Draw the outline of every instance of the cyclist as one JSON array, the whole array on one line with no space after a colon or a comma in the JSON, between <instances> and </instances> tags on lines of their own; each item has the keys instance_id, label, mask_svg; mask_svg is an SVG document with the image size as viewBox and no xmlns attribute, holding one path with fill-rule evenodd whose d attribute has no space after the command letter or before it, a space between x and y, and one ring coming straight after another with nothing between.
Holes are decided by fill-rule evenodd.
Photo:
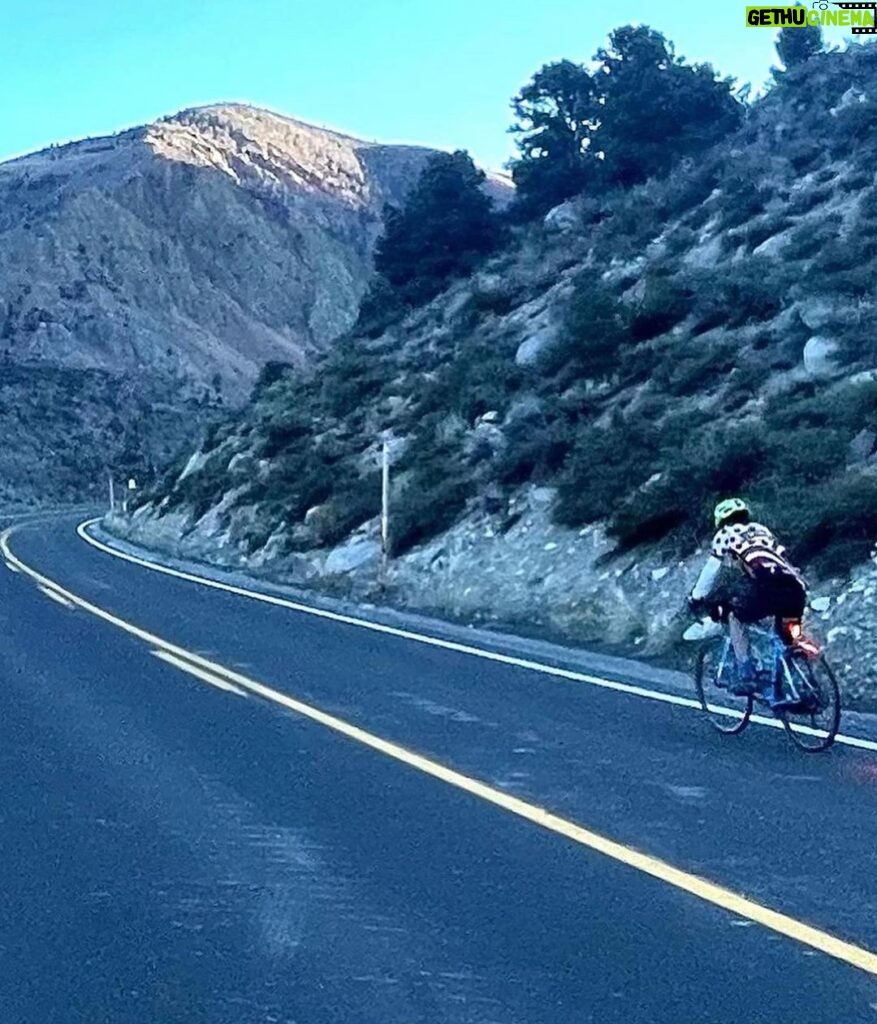
<instances>
[{"instance_id":1,"label":"cyclist","mask_svg":"<svg viewBox=\"0 0 877 1024\"><path fill-rule=\"evenodd\" d=\"M785 550L767 527L752 520L750 510L745 501L737 497L720 501L714 512L715 533L710 554L689 597L689 604L695 615L721 606L725 611L737 664L737 676L730 688L738 696L757 692L760 682L754 660L750 655L749 642L744 626L770 616L780 619L801 619L806 605L806 585L799 571L786 558ZM723 565L737 566L742 571L733 581L723 586L715 587ZM772 681L765 680L765 697L770 701L773 696Z\"/></svg>"}]
</instances>

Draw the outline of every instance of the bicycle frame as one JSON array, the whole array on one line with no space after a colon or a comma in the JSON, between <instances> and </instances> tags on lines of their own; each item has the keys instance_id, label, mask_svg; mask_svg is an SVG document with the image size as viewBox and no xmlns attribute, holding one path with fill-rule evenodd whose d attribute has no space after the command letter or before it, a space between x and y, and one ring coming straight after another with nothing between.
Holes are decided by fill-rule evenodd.
<instances>
[{"instance_id":1,"label":"bicycle frame","mask_svg":"<svg viewBox=\"0 0 877 1024\"><path fill-rule=\"evenodd\" d=\"M795 680L787 655L793 648L802 650L810 657L818 656L820 652L818 646L804 637L800 630L800 623L783 624L786 635L786 639L775 630L752 624L745 628L750 641L762 642L771 660L770 670L777 697L783 694L792 701L799 703L802 699L802 693ZM717 677L725 667L732 648L730 637L725 637L717 672Z\"/></svg>"}]
</instances>

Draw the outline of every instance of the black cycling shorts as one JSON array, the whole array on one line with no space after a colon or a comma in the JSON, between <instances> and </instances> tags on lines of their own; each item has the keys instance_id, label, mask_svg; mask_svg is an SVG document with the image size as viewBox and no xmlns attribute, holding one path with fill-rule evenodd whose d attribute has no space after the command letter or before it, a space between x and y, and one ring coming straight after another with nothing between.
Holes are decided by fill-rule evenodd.
<instances>
[{"instance_id":1,"label":"black cycling shorts","mask_svg":"<svg viewBox=\"0 0 877 1024\"><path fill-rule=\"evenodd\" d=\"M800 580L790 575L779 575L756 580L746 575L721 588L715 597L715 602L731 612L742 622L753 623L768 618L800 619L803 615L807 598L806 591Z\"/></svg>"}]
</instances>

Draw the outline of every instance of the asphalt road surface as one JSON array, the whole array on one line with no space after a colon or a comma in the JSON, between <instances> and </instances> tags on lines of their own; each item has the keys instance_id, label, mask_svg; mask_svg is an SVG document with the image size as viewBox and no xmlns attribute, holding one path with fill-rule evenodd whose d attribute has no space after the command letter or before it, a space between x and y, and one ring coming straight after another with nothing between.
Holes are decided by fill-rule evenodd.
<instances>
[{"instance_id":1,"label":"asphalt road surface","mask_svg":"<svg viewBox=\"0 0 877 1024\"><path fill-rule=\"evenodd\" d=\"M16 572L0 568L0 892L0 1023L5 1024L366 1024L704 1024L877 1022L877 752L841 747L817 758L799 754L777 730L754 726L740 739L720 737L690 708L618 692L209 588L121 560L82 541L69 516L16 527L7 544ZM28 568L54 582L40 589Z\"/></svg>"}]
</instances>

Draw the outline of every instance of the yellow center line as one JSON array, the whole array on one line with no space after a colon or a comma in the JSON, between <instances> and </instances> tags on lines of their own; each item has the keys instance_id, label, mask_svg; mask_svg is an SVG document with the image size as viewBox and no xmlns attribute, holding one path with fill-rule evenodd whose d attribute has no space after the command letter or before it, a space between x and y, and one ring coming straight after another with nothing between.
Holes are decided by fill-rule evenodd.
<instances>
[{"instance_id":1,"label":"yellow center line","mask_svg":"<svg viewBox=\"0 0 877 1024\"><path fill-rule=\"evenodd\" d=\"M247 692L217 675L206 671L166 651L154 649L151 653L156 657L178 669L183 671L206 683L224 691L233 693L244 698L248 696Z\"/></svg>"},{"instance_id":2,"label":"yellow center line","mask_svg":"<svg viewBox=\"0 0 877 1024\"><path fill-rule=\"evenodd\" d=\"M68 608L73 608L74 606L66 597L47 586L39 585L38 588L45 596L58 603Z\"/></svg>"},{"instance_id":3,"label":"yellow center line","mask_svg":"<svg viewBox=\"0 0 877 1024\"><path fill-rule=\"evenodd\" d=\"M52 589L80 608L149 644L157 654L169 655L187 671L198 669L321 725L358 743L554 833L689 894L870 974L877 975L877 954L863 947L842 939L699 876L676 867L660 859L611 839L539 806L518 798L332 715L165 640L93 604L29 567L10 550L9 539L12 529L7 529L0 537L0 549L7 560L38 584Z\"/></svg>"}]
</instances>

